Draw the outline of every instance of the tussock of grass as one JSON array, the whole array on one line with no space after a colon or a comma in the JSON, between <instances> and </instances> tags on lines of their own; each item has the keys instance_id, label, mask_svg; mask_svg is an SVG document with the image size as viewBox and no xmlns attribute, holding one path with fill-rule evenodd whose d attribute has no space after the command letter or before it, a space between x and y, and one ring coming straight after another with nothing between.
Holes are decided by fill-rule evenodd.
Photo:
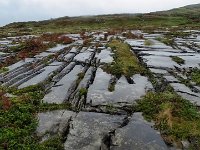
<instances>
[{"instance_id":1,"label":"tussock of grass","mask_svg":"<svg viewBox=\"0 0 200 150\"><path fill-rule=\"evenodd\" d=\"M196 107L188 101L183 99L175 93L169 92L157 93L149 92L142 100L138 102L138 111L142 112L146 119L155 121L155 126L160 130L162 135L168 143L180 142L180 141L185 139L189 139L192 137L200 137L200 115Z\"/></svg>"},{"instance_id":2,"label":"tussock of grass","mask_svg":"<svg viewBox=\"0 0 200 150\"><path fill-rule=\"evenodd\" d=\"M122 76L120 75L125 75L126 77L130 77L135 74L139 73L143 73L145 72L145 68L144 68L140 65L139 61L135 55L130 50L130 48L128 44L121 42L123 41L118 40L114 40L109 43L109 47L111 47L114 53L114 62L110 65L104 66L103 69L112 74L117 76L118 77Z\"/></svg>"}]
</instances>

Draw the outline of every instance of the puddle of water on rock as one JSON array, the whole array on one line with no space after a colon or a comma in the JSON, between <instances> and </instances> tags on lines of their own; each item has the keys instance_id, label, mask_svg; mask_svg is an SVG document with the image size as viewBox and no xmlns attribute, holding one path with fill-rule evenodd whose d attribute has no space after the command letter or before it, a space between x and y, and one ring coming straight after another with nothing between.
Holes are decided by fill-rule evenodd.
<instances>
[{"instance_id":1,"label":"puddle of water on rock","mask_svg":"<svg viewBox=\"0 0 200 150\"><path fill-rule=\"evenodd\" d=\"M87 100L87 102L90 102L92 99L92 105L101 105L113 103L118 103L122 102L127 103L132 103L135 101L134 100L138 99L142 96L146 94L147 91L152 89L153 88L151 84L149 83L147 78L143 76L138 75L138 74L133 76L132 79L133 77L134 84L129 84L124 76L121 77L117 82L115 86L115 91L111 92L108 91L108 86L109 80L111 77L111 75L105 73L100 70L97 70L96 77L94 81L93 85L91 85L88 91Z\"/></svg>"}]
</instances>

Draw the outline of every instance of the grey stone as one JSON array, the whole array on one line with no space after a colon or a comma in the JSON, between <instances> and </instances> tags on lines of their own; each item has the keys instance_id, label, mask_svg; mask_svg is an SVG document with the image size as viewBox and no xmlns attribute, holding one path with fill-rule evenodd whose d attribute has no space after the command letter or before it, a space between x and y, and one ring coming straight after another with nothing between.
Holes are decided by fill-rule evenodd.
<instances>
[{"instance_id":1,"label":"grey stone","mask_svg":"<svg viewBox=\"0 0 200 150\"><path fill-rule=\"evenodd\" d=\"M102 143L102 139L111 131L112 131L117 128L122 124L124 116L115 116L106 114L87 112L80 112L73 120L72 122L70 131L67 139L64 145L65 149L66 150L99 150L101 147Z\"/></svg>"},{"instance_id":2,"label":"grey stone","mask_svg":"<svg viewBox=\"0 0 200 150\"><path fill-rule=\"evenodd\" d=\"M168 150L168 148L162 138L158 131L154 130L152 126L153 124L150 123L144 120L141 113L134 113L128 124L128 125L125 126L116 130L115 132L115 136L113 136L112 140L113 142L111 148L111 150Z\"/></svg>"}]
</instances>

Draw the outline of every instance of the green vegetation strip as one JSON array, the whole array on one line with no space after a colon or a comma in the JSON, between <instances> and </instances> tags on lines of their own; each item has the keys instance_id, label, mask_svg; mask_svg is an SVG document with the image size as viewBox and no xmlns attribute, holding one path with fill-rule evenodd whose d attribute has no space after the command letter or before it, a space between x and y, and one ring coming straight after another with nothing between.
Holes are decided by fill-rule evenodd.
<instances>
[{"instance_id":1,"label":"green vegetation strip","mask_svg":"<svg viewBox=\"0 0 200 150\"><path fill-rule=\"evenodd\" d=\"M143 73L147 70L145 68L141 66L138 59L130 49L129 45L123 42L123 41L118 40L114 40L109 43L109 48L110 46L114 53L114 62L113 60L112 64L106 65L102 68L107 72L117 76L118 77L122 76L120 75L125 75L126 77L130 77L135 74L139 73Z\"/></svg>"},{"instance_id":2,"label":"green vegetation strip","mask_svg":"<svg viewBox=\"0 0 200 150\"><path fill-rule=\"evenodd\" d=\"M172 48L175 44L174 39L171 37L159 37L155 39L169 46L172 46Z\"/></svg>"},{"instance_id":3,"label":"green vegetation strip","mask_svg":"<svg viewBox=\"0 0 200 150\"><path fill-rule=\"evenodd\" d=\"M167 143L171 144L175 143L180 144L181 140L196 138L196 143L200 145L200 115L196 107L188 101L183 99L175 93L171 92L165 92L157 93L149 92L142 100L138 101L137 111L143 112L143 114L147 120L154 120L155 122L155 127L160 130L163 137ZM191 144L191 150L196 148L192 148L194 145Z\"/></svg>"},{"instance_id":4,"label":"green vegetation strip","mask_svg":"<svg viewBox=\"0 0 200 150\"><path fill-rule=\"evenodd\" d=\"M200 85L200 69L194 69L191 74L192 81L193 81L198 85Z\"/></svg>"},{"instance_id":5,"label":"green vegetation strip","mask_svg":"<svg viewBox=\"0 0 200 150\"><path fill-rule=\"evenodd\" d=\"M156 14L155 12L155 14L125 15L115 15L95 16L91 16L87 18L85 17L77 17L73 18L65 17L51 20L36 22L27 22L13 23L6 26L2 28L0 28L0 37L4 37L8 35L8 33L12 33L11 37L12 36L19 35L31 34L35 34L38 35L38 34L46 32L66 33L79 33L83 31L87 31L104 30L113 29L117 30L118 29L122 30L125 29L140 29L153 30L161 27L164 28L168 27L171 28L174 26L182 27L186 26L187 27L194 27L198 28L199 26L199 21L195 19L190 19L187 17L183 15L178 16L164 15ZM196 17L199 18L199 16Z\"/></svg>"},{"instance_id":6,"label":"green vegetation strip","mask_svg":"<svg viewBox=\"0 0 200 150\"><path fill-rule=\"evenodd\" d=\"M178 64L181 65L181 64L185 64L185 60L177 56L171 56L172 60Z\"/></svg>"},{"instance_id":7,"label":"green vegetation strip","mask_svg":"<svg viewBox=\"0 0 200 150\"><path fill-rule=\"evenodd\" d=\"M38 124L37 115L38 112L51 110L58 109L69 109L71 105L65 104L58 105L54 104L45 104L41 103L41 99L43 98L44 94L44 90L41 86L37 85L38 86L31 86L20 90L14 89L8 89L0 88L0 145L0 149L5 149L36 150L63 149L62 137L58 136L53 137L43 143L39 143L39 138L34 134ZM14 95L11 97L5 96L5 92Z\"/></svg>"}]
</instances>

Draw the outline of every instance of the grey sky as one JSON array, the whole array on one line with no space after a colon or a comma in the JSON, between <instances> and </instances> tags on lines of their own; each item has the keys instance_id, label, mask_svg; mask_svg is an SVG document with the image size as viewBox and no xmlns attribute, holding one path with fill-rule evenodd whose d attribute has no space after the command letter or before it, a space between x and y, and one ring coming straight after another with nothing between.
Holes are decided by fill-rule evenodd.
<instances>
[{"instance_id":1,"label":"grey sky","mask_svg":"<svg viewBox=\"0 0 200 150\"><path fill-rule=\"evenodd\" d=\"M200 3L200 0L0 0L0 26L13 22L23 21L27 21L36 20L36 21L41 20L59 17L66 16L94 15L100 14L123 13L140 13L156 11L161 10L165 10L186 5L191 4Z\"/></svg>"}]
</instances>

